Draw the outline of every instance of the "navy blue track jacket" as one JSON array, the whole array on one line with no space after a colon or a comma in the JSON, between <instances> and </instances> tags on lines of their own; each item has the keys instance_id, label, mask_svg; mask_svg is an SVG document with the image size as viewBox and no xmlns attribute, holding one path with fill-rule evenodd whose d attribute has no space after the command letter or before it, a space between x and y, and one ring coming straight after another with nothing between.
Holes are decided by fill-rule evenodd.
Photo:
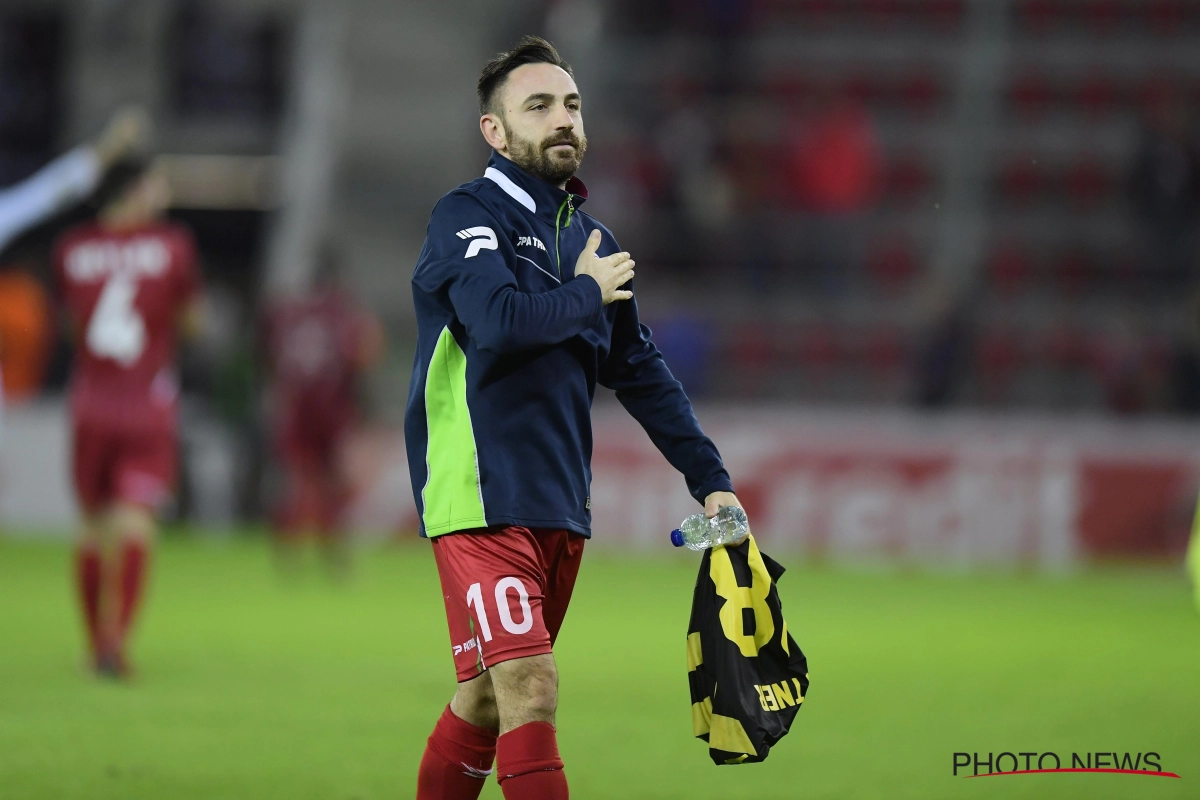
<instances>
[{"instance_id":1,"label":"navy blue track jacket","mask_svg":"<svg viewBox=\"0 0 1200 800\"><path fill-rule=\"evenodd\" d=\"M404 426L410 471L424 537L497 525L567 529L590 537L591 424L590 410L596 383L609 387L686 481L690 492L700 503L710 492L733 489L716 447L702 432L689 401L650 339L650 330L639 323L636 299L603 305L600 286L589 276L574 277L574 267L592 230L601 230L600 258L621 250L610 231L578 209L588 195L581 182L572 178L565 191L534 178L505 157L493 153L484 176L449 192L434 208L412 282L419 336Z\"/></svg>"}]
</instances>

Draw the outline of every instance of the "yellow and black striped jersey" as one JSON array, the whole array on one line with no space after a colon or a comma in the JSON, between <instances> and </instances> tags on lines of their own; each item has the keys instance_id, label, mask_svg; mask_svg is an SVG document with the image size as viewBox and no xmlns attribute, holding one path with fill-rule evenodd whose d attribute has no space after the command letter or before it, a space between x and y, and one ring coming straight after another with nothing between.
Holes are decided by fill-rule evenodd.
<instances>
[{"instance_id":1,"label":"yellow and black striped jersey","mask_svg":"<svg viewBox=\"0 0 1200 800\"><path fill-rule=\"evenodd\" d=\"M751 535L742 545L718 547L705 551L696 584L687 639L687 659L695 736L708 742L712 759L719 765L765 761L769 751L788 731L809 689L807 659L787 630L776 584L785 569L760 551Z\"/></svg>"}]
</instances>

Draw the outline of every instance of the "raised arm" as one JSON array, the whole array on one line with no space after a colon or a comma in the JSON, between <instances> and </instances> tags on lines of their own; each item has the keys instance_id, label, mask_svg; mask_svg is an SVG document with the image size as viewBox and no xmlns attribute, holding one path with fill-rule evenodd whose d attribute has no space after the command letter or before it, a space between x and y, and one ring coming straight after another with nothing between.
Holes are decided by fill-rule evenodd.
<instances>
[{"instance_id":1,"label":"raised arm","mask_svg":"<svg viewBox=\"0 0 1200 800\"><path fill-rule=\"evenodd\" d=\"M138 111L127 111L116 115L96 142L79 146L52 161L26 180L0 191L0 251L23 233L63 210L85 199L96 187L105 169L142 139L145 126L144 114Z\"/></svg>"}]
</instances>

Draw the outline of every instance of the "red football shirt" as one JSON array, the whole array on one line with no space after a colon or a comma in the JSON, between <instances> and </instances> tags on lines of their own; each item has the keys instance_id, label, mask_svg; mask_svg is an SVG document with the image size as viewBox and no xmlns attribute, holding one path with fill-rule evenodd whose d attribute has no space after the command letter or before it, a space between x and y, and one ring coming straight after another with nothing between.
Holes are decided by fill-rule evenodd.
<instances>
[{"instance_id":1,"label":"red football shirt","mask_svg":"<svg viewBox=\"0 0 1200 800\"><path fill-rule=\"evenodd\" d=\"M286 418L306 418L313 423L324 422L331 424L347 421L354 411L354 380L360 368L368 321L352 301L336 292L329 291L282 302L267 313L265 335L276 397L282 407L276 410Z\"/></svg>"},{"instance_id":2,"label":"red football shirt","mask_svg":"<svg viewBox=\"0 0 1200 800\"><path fill-rule=\"evenodd\" d=\"M61 299L72 321L76 347L71 390L71 409L76 421L84 419L145 427L169 425L174 421L178 384L174 369L179 315L201 288L192 236L186 228L172 223L157 223L142 227L112 232L92 223L67 232L56 247L55 274Z\"/></svg>"}]
</instances>

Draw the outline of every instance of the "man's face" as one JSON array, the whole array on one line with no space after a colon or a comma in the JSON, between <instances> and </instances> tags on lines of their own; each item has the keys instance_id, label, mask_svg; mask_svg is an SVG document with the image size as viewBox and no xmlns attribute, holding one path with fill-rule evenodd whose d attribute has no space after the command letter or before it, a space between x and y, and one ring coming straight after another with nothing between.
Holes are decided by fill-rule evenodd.
<instances>
[{"instance_id":1,"label":"man's face","mask_svg":"<svg viewBox=\"0 0 1200 800\"><path fill-rule=\"evenodd\" d=\"M500 92L499 113L494 115L498 124L502 146L497 149L530 174L552 185L561 186L578 170L586 150L587 140L583 130L580 95L572 78L560 68L547 63L522 65L509 74Z\"/></svg>"}]
</instances>

